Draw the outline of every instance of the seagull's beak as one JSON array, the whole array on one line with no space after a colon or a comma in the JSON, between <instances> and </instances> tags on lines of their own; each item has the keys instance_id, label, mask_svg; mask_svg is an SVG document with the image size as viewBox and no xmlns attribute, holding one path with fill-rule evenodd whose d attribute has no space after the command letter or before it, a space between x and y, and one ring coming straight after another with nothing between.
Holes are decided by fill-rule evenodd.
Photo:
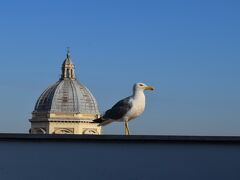
<instances>
[{"instance_id":1,"label":"seagull's beak","mask_svg":"<svg viewBox=\"0 0 240 180\"><path fill-rule=\"evenodd\" d=\"M154 90L154 87L152 86L147 86L146 85L145 90L152 90L150 91Z\"/></svg>"}]
</instances>

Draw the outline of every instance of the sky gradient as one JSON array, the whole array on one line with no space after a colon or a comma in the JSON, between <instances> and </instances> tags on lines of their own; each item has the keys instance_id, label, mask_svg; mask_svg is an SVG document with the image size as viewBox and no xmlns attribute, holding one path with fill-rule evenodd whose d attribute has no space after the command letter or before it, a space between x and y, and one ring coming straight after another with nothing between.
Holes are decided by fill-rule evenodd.
<instances>
[{"instance_id":1,"label":"sky gradient","mask_svg":"<svg viewBox=\"0 0 240 180\"><path fill-rule=\"evenodd\" d=\"M30 127L28 120L31 116L36 100L47 87L59 79L61 65L66 55L66 47L70 46L72 59L75 64L76 72L79 81L88 87L97 99L101 112L105 111L122 98L131 95L134 82L143 82L156 87L155 91L146 93L147 99L146 112L139 118L129 123L133 134L184 135L240 135L240 70L240 0L210 0L206 1L176 0L165 1L155 0L146 1L140 0L105 0L101 1L95 0L85 1L69 0L35 1L25 0L19 1L9 0L0 2L0 34L1 40L0 47L1 51L0 92L0 132L27 132ZM123 134L123 123L114 123L103 129L106 134Z\"/></svg>"}]
</instances>

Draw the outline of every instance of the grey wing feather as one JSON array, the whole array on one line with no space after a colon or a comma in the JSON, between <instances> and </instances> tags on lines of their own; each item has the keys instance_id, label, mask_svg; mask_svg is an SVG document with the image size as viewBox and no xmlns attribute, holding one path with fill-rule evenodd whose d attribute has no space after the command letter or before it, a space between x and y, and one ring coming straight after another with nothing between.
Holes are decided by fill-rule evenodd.
<instances>
[{"instance_id":1,"label":"grey wing feather","mask_svg":"<svg viewBox=\"0 0 240 180\"><path fill-rule=\"evenodd\" d=\"M131 98L132 97L128 97L116 103L112 108L107 111L106 112L103 117L103 119L109 119L116 120L120 119L131 109L132 105L131 100L130 102Z\"/></svg>"}]
</instances>

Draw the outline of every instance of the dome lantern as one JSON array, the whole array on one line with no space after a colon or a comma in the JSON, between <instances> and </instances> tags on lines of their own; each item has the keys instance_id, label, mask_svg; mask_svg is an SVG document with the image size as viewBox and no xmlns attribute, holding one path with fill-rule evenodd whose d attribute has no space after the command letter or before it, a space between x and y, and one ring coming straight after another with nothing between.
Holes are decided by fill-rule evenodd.
<instances>
[{"instance_id":1,"label":"dome lantern","mask_svg":"<svg viewBox=\"0 0 240 180\"><path fill-rule=\"evenodd\" d=\"M68 47L67 49L67 53L66 58L63 63L62 66L62 72L60 80L67 79L75 79L75 71L74 67L75 68L73 63L72 63L70 55L70 51Z\"/></svg>"}]
</instances>

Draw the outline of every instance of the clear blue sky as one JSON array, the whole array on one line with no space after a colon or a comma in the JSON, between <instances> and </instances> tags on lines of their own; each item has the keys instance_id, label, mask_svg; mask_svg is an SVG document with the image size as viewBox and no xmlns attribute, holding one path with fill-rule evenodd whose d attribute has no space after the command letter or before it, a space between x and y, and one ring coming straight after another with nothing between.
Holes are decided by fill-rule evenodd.
<instances>
[{"instance_id":1,"label":"clear blue sky","mask_svg":"<svg viewBox=\"0 0 240 180\"><path fill-rule=\"evenodd\" d=\"M164 1L158 0L87 0L83 1L71 0L43 0L39 1L25 0L9 0L0 2L0 47L1 51L0 92L0 132L27 132L30 126L29 119L37 98L48 85L57 81L59 77L61 64L65 57L67 45L71 47L72 59L76 66L78 79L90 89L95 96L102 112L109 108L118 100L131 94L132 86L134 82L143 82L156 87L156 91L147 93L147 105L145 113L138 119L129 123L133 134L165 134L202 135L240 135L240 18L240 0L205 0L199 1L185 0L181 1L177 0ZM105 128L105 133L123 133L123 124L115 123Z\"/></svg>"}]
</instances>

